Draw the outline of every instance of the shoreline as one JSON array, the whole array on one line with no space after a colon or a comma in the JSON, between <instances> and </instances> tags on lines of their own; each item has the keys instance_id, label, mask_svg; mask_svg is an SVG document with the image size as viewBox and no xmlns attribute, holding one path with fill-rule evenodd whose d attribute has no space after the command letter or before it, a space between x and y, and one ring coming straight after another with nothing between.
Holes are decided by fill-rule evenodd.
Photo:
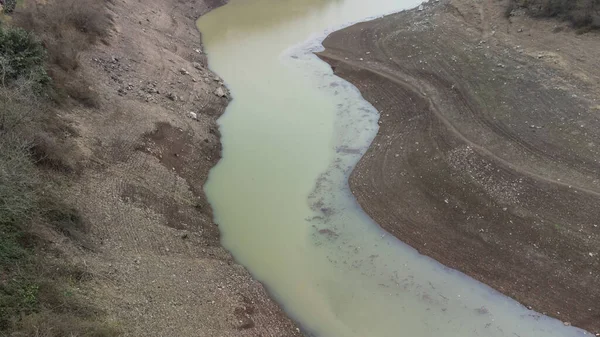
<instances>
[{"instance_id":1,"label":"shoreline","mask_svg":"<svg viewBox=\"0 0 600 337\"><path fill-rule=\"evenodd\" d=\"M200 333L204 336L301 336L299 328L270 297L265 288L221 246L218 227L213 221L211 208L202 189L209 171L219 160L221 153L220 137L216 121L224 111L229 101L228 92L221 79L209 70L202 48L201 35L195 24L198 17L217 7L226 4L226 0L165 2L153 0L140 10L138 2L127 0L109 4L113 25L109 38L80 53L79 76L94 79L91 88L98 96L99 107L76 106L62 113L77 132L75 140L82 155L80 159L83 169L76 177L69 177L64 197L91 226L86 236L90 249L82 249L78 244L52 232L48 249L59 252L64 259L86 267L86 272L94 276L82 285L80 294L104 313L109 323L119 327L125 336L181 336Z\"/></svg>"},{"instance_id":2,"label":"shoreline","mask_svg":"<svg viewBox=\"0 0 600 337\"><path fill-rule=\"evenodd\" d=\"M600 235L595 224L598 187L597 153L572 144L593 140L593 115L578 125L584 132L577 133L564 118L594 109L593 92L598 87L591 84L600 74L594 70L594 35L578 36L562 22L533 20L522 15L508 21L503 15L502 3L485 2L477 6L463 0L449 0L354 25L331 34L323 43L325 51L316 54L333 67L334 73L355 85L367 100L380 111L380 129L369 149L352 172L349 183L353 194L366 213L387 231L423 254L464 273L515 299L529 308L595 333L600 332L600 308L594 298L598 299L598 253L595 247ZM550 34L563 34L553 38L555 46L541 38ZM552 33L555 25L561 25L561 31ZM582 60L578 65L575 51L579 52ZM529 111L550 111L546 115Z\"/></svg>"}]
</instances>

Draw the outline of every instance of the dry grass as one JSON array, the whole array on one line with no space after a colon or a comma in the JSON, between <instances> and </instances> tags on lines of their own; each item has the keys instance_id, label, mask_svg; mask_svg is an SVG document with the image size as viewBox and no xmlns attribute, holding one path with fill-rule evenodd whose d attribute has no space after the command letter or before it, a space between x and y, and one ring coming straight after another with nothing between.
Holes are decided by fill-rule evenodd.
<instances>
[{"instance_id":1,"label":"dry grass","mask_svg":"<svg viewBox=\"0 0 600 337\"><path fill-rule=\"evenodd\" d=\"M117 336L119 331L101 320L103 313L83 301L77 290L94 277L83 268L58 259L48 253L49 242L40 234L52 229L55 235L62 235L80 247L92 249L86 237L87 224L78 211L60 200L61 182L65 175L74 180L81 167L81 153L74 139L77 135L76 130L55 111L63 105L77 102L87 107L98 107L100 102L92 87L79 68L79 54L99 41L106 41L110 34L112 23L104 0L51 0L46 2L25 0L24 5L15 9L11 26L2 26L0 30L0 163L0 336L45 337L81 336L108 337ZM51 75L53 86L49 86L47 74Z\"/></svg>"},{"instance_id":2,"label":"dry grass","mask_svg":"<svg viewBox=\"0 0 600 337\"><path fill-rule=\"evenodd\" d=\"M81 155L77 146L71 138L59 138L60 135L53 135L45 131L39 131L34 137L30 151L36 163L41 166L57 171L65 173L77 173L81 171L82 167Z\"/></svg>"},{"instance_id":3,"label":"dry grass","mask_svg":"<svg viewBox=\"0 0 600 337\"><path fill-rule=\"evenodd\" d=\"M42 312L31 315L24 318L21 323L22 329L17 333L13 334L13 337L114 337L119 335L119 330L102 322L98 322L80 319L69 315L58 315L43 310Z\"/></svg>"},{"instance_id":4,"label":"dry grass","mask_svg":"<svg viewBox=\"0 0 600 337\"><path fill-rule=\"evenodd\" d=\"M43 311L43 312L25 317L21 323L23 328L17 333L13 334L13 337L113 337L119 335L119 331L116 327L107 326L105 323L79 319L68 315L57 315Z\"/></svg>"},{"instance_id":5,"label":"dry grass","mask_svg":"<svg viewBox=\"0 0 600 337\"><path fill-rule=\"evenodd\" d=\"M85 49L85 46L95 43L99 39L107 38L110 34L112 27L112 19L108 12L107 8L108 2L104 0L68 0L58 1L56 0L43 3L35 1L27 3L27 6L18 9L15 13L18 25L26 29L37 33L45 39L55 39L67 42L67 39L77 39L69 46L79 50ZM80 35L74 34L70 31L80 32Z\"/></svg>"},{"instance_id":6,"label":"dry grass","mask_svg":"<svg viewBox=\"0 0 600 337\"><path fill-rule=\"evenodd\" d=\"M85 236L87 225L77 210L60 201L60 179L52 179L78 172L79 151L73 139L76 131L54 112L55 106L45 98L45 92L40 90L36 77L29 76L32 69L41 70L44 59L39 52L41 44L28 33L9 27L2 32L10 43L4 43L0 49L0 56L11 68L12 76L5 76L0 88L0 336L98 336L103 337L116 336L119 331L98 320L102 313L82 301L76 290L89 280L91 275L81 268L65 262L52 261L44 248L48 243L33 228L50 228L84 248L90 248Z\"/></svg>"},{"instance_id":7,"label":"dry grass","mask_svg":"<svg viewBox=\"0 0 600 337\"><path fill-rule=\"evenodd\" d=\"M58 91L57 98L62 102L66 97L71 98L87 107L99 107L100 103L91 83L78 73L80 52L86 50L99 41L107 44L112 28L112 19L107 9L108 2L104 0L67 0L61 1L55 0L42 4L33 0L24 7L17 9L14 15L15 23L21 27L34 32L41 37L48 52L48 71L51 76Z\"/></svg>"},{"instance_id":8,"label":"dry grass","mask_svg":"<svg viewBox=\"0 0 600 337\"><path fill-rule=\"evenodd\" d=\"M507 6L506 15L509 17L513 10L520 7L525 9L530 16L537 17L554 17L569 21L575 27L583 31L600 28L600 0L510 0Z\"/></svg>"},{"instance_id":9,"label":"dry grass","mask_svg":"<svg viewBox=\"0 0 600 337\"><path fill-rule=\"evenodd\" d=\"M29 218L35 205L36 192L34 188L38 181L37 172L29 153L30 143L26 129L35 119L35 98L29 89L23 89L24 85L17 85L14 89L0 88L0 225L5 232L18 226ZM0 255L2 255L2 247L0 247Z\"/></svg>"},{"instance_id":10,"label":"dry grass","mask_svg":"<svg viewBox=\"0 0 600 337\"><path fill-rule=\"evenodd\" d=\"M112 330L95 321L98 312L91 307L83 304L72 294L71 287L79 285L90 280L90 275L82 268L65 262L58 264L48 262L42 249L46 242L31 229L33 222L51 228L85 247L89 246L85 236L87 225L77 211L57 199L56 185L45 179L47 170L56 171L56 167L48 167L46 163L50 162L55 166L65 169L76 154L63 144L54 143L57 136L44 132L45 120L52 120L50 132L69 128L61 127L59 118L50 118L51 111L44 100L38 97L30 87L31 81L16 80L6 87L0 86L0 335L25 336L112 336ZM34 155L41 145L45 146L44 155L47 159L41 160ZM46 135L44 141L40 142L39 135Z\"/></svg>"},{"instance_id":11,"label":"dry grass","mask_svg":"<svg viewBox=\"0 0 600 337\"><path fill-rule=\"evenodd\" d=\"M0 146L9 147L17 150L17 145L12 143L17 141L21 143L18 147L23 153L27 154L27 161L32 159L34 164L56 171L67 173L77 173L81 170L82 157L74 139L76 132L69 124L55 113L53 105L38 96L32 88L35 83L25 80L14 81L9 87L0 88ZM10 160L16 160L17 156L13 155ZM5 159L4 163L8 163L9 159Z\"/></svg>"}]
</instances>

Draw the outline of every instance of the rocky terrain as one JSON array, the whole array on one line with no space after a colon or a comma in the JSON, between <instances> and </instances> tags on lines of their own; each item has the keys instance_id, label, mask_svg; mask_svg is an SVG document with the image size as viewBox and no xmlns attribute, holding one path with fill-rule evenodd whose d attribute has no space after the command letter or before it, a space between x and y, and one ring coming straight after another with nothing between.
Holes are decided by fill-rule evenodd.
<instances>
[{"instance_id":1,"label":"rocky terrain","mask_svg":"<svg viewBox=\"0 0 600 337\"><path fill-rule=\"evenodd\" d=\"M352 82L380 112L380 129L369 150L355 169L350 180L352 190L364 210L385 229L420 252L487 284L535 310L596 333L600 332L600 209L600 155L598 151L600 100L600 37L594 32L579 35L567 21L531 19L519 5L506 9L507 1L446 0L425 3L416 9L355 25L332 34L323 42L326 50L318 55L330 64L336 74Z\"/></svg>"}]
</instances>

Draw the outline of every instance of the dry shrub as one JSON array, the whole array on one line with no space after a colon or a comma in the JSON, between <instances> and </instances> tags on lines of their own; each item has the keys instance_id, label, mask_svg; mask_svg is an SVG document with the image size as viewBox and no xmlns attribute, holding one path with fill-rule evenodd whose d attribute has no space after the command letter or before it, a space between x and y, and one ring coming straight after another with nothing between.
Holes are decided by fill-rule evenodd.
<instances>
[{"instance_id":1,"label":"dry shrub","mask_svg":"<svg viewBox=\"0 0 600 337\"><path fill-rule=\"evenodd\" d=\"M70 0L62 2L61 8L63 5L68 11L66 17L66 21L79 31L85 34L85 35L91 42L95 42L98 39L106 38L109 34L112 24L112 20L106 9L106 2L103 0Z\"/></svg>"},{"instance_id":2,"label":"dry shrub","mask_svg":"<svg viewBox=\"0 0 600 337\"><path fill-rule=\"evenodd\" d=\"M9 87L0 88L0 152L6 153L7 158L3 159L4 164L13 166L17 165L16 160L22 157L22 166L29 162L45 168L66 173L76 173L80 171L83 157L74 139L77 134L76 130L54 112L53 107L35 94L31 81L19 80ZM29 172L23 169L4 172ZM12 177L7 180L15 181Z\"/></svg>"},{"instance_id":3,"label":"dry shrub","mask_svg":"<svg viewBox=\"0 0 600 337\"><path fill-rule=\"evenodd\" d=\"M8 27L1 33L0 63L4 80L0 85L0 336L22 337L86 336L109 337L118 335L119 331L97 319L104 314L85 302L77 293L78 285L91 279L91 274L64 261L57 264L48 263L48 242L41 233L34 230L36 226L50 227L83 247L90 246L85 235L88 226L77 210L59 200L63 174L53 174L50 170L65 173L77 171L81 154L73 138L78 132L55 112L56 105L47 100L47 87L39 91L40 76L32 76L32 69L42 69L44 54L39 41L23 30ZM74 90L83 102L93 102L94 97L79 88L83 82L79 81L77 54L103 35L100 23L91 16L86 17L90 25L71 19L73 13L79 13L77 7L60 7L67 12L53 11L39 12L40 6L25 7L36 15L24 16L29 24L40 32L46 47L50 46L50 69L56 73L55 84L68 90ZM84 6L90 1L66 1L75 6ZM87 10L92 11L100 9L90 6Z\"/></svg>"},{"instance_id":4,"label":"dry shrub","mask_svg":"<svg viewBox=\"0 0 600 337\"><path fill-rule=\"evenodd\" d=\"M90 88L90 84L78 73L80 52L86 50L99 40L107 43L112 27L112 19L109 14L106 0L53 0L43 4L34 0L26 6L17 10L14 15L16 24L39 35L42 39L48 53L49 72L59 93L56 97L60 100L69 97L81 103L87 107L99 107L99 100L96 92Z\"/></svg>"},{"instance_id":5,"label":"dry shrub","mask_svg":"<svg viewBox=\"0 0 600 337\"><path fill-rule=\"evenodd\" d=\"M98 94L93 88L89 81L83 78L80 78L64 84L64 89L66 93L70 98L74 99L86 107L91 108L100 108L100 99Z\"/></svg>"},{"instance_id":6,"label":"dry shrub","mask_svg":"<svg viewBox=\"0 0 600 337\"><path fill-rule=\"evenodd\" d=\"M0 86L0 336L113 336L114 331L97 322L98 310L82 302L79 297L71 294L71 286L91 280L91 275L82 268L64 263L51 265L43 256L43 238L32 231L32 223L41 223L65 235L84 248L92 248L86 237L87 225L77 210L60 201L53 185L49 188L43 178L47 175L39 167L51 165L52 169L71 170L78 152L69 148L71 128L55 115L43 100L37 96L31 86L31 81L17 79L8 86Z\"/></svg>"},{"instance_id":7,"label":"dry shrub","mask_svg":"<svg viewBox=\"0 0 600 337\"><path fill-rule=\"evenodd\" d=\"M41 216L56 230L65 236L71 238L76 243L82 247L92 251L93 245L88 239L86 235L89 229L88 223L84 219L78 210L62 202L52 199L44 199L39 204L41 211Z\"/></svg>"},{"instance_id":8,"label":"dry shrub","mask_svg":"<svg viewBox=\"0 0 600 337\"><path fill-rule=\"evenodd\" d=\"M517 7L515 0L508 0L508 2L505 8L504 15L505 18L509 18Z\"/></svg>"},{"instance_id":9,"label":"dry shrub","mask_svg":"<svg viewBox=\"0 0 600 337\"><path fill-rule=\"evenodd\" d=\"M75 70L78 66L78 62L76 67L70 71L66 71L57 67L52 67L49 69L49 73L55 83L54 100L61 105L68 97L75 100L84 106L90 108L100 108L100 99L98 94L94 89L90 81Z\"/></svg>"},{"instance_id":10,"label":"dry shrub","mask_svg":"<svg viewBox=\"0 0 600 337\"><path fill-rule=\"evenodd\" d=\"M119 329L109 325L104 322L82 319L72 315L58 315L55 313L46 311L29 315L21 319L19 332L13 334L14 337L107 337L114 337L120 335Z\"/></svg>"},{"instance_id":11,"label":"dry shrub","mask_svg":"<svg viewBox=\"0 0 600 337\"><path fill-rule=\"evenodd\" d=\"M35 186L38 180L38 175L29 153L31 144L28 138L27 126L31 125L35 118L35 97L31 93L30 87L21 86L17 84L12 90L5 87L0 87L0 233L4 232L9 227L18 228L31 217L31 213L36 202L36 195ZM0 247L0 260L2 260L3 248ZM4 241L0 240L1 247Z\"/></svg>"},{"instance_id":12,"label":"dry shrub","mask_svg":"<svg viewBox=\"0 0 600 337\"><path fill-rule=\"evenodd\" d=\"M76 173L81 169L79 152L75 143L70 138L61 139L55 135L52 135L43 131L39 131L34 137L30 152L36 163L38 165L49 169L66 173Z\"/></svg>"},{"instance_id":13,"label":"dry shrub","mask_svg":"<svg viewBox=\"0 0 600 337\"><path fill-rule=\"evenodd\" d=\"M554 17L568 21L576 28L587 30L600 28L600 0L509 0L507 11L510 14L514 8L519 7L524 8L531 17Z\"/></svg>"},{"instance_id":14,"label":"dry shrub","mask_svg":"<svg viewBox=\"0 0 600 337\"><path fill-rule=\"evenodd\" d=\"M44 3L38 2L32 2L15 13L15 17L19 26L37 33L45 38L52 38L66 42L74 37L68 30L74 30L82 34L77 40L83 38L89 44L94 43L99 39L109 37L112 26L112 18L109 13L106 0L53 0ZM80 49L85 45L79 45ZM82 41L77 41L78 45Z\"/></svg>"},{"instance_id":15,"label":"dry shrub","mask_svg":"<svg viewBox=\"0 0 600 337\"><path fill-rule=\"evenodd\" d=\"M19 136L12 134L2 135L0 142L0 227L5 226L18 226L29 219L36 202L36 192L34 188L37 182L37 173L29 155L27 151L29 146L28 142Z\"/></svg>"}]
</instances>

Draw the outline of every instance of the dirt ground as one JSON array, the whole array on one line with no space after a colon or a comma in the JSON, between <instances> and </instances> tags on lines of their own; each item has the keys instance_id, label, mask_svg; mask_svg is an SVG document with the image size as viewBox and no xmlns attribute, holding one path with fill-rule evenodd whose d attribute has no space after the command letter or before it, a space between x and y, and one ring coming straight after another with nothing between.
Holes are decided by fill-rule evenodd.
<instances>
[{"instance_id":1,"label":"dirt ground","mask_svg":"<svg viewBox=\"0 0 600 337\"><path fill-rule=\"evenodd\" d=\"M323 42L327 50L318 55L331 64L336 74L352 82L380 112L380 129L370 148L353 172L350 181L352 190L365 211L385 229L420 252L485 283L531 308L592 332L600 333L600 100L600 37L597 32L577 35L566 22L530 19L518 8L505 18L505 2L493 0L433 0L421 8L358 24L332 34Z\"/></svg>"},{"instance_id":2,"label":"dirt ground","mask_svg":"<svg viewBox=\"0 0 600 337\"><path fill-rule=\"evenodd\" d=\"M216 121L229 101L221 80L208 70L195 20L211 9L224 4L225 0L136 1L132 0L111 1L110 10L114 18L114 27L110 38L80 55L80 75L88 77L100 99L100 109L88 109L82 106L64 113L77 131L77 144L85 155L80 166L85 167L76 179L67 181L69 188L64 199L77 208L89 224L89 244L85 248L71 244L65 237L58 237L51 248L78 265L85 265L94 278L80 292L107 314L108 318L128 336L297 336L301 332L269 296L264 288L219 245L219 230L212 220L212 213L202 189L210 168L220 159L220 143Z\"/></svg>"}]
</instances>

